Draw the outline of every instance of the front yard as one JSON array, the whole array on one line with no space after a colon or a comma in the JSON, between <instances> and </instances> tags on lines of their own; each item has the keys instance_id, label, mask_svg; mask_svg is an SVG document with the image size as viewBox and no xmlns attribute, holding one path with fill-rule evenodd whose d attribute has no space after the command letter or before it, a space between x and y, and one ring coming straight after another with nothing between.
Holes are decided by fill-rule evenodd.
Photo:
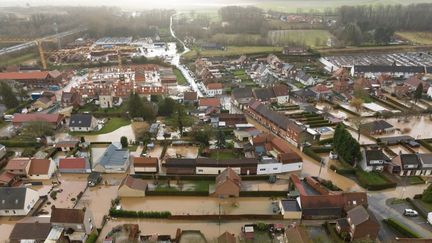
<instances>
[{"instance_id":1,"label":"front yard","mask_svg":"<svg viewBox=\"0 0 432 243\"><path fill-rule=\"evenodd\" d=\"M218 160L222 160L233 159L240 158L240 155L234 152L230 151L222 151L218 152L213 152L209 154L209 158L215 159Z\"/></svg>"},{"instance_id":2,"label":"front yard","mask_svg":"<svg viewBox=\"0 0 432 243\"><path fill-rule=\"evenodd\" d=\"M114 131L121 127L131 124L130 120L129 119L121 118L110 118L102 128L102 129L98 131L86 132L70 132L71 135L96 135L109 133Z\"/></svg>"}]
</instances>

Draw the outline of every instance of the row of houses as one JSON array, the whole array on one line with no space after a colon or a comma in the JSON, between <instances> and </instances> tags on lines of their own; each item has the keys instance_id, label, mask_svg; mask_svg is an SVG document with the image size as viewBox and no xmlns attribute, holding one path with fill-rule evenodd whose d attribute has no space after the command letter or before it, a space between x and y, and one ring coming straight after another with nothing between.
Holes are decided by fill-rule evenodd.
<instances>
[{"instance_id":1,"label":"row of houses","mask_svg":"<svg viewBox=\"0 0 432 243\"><path fill-rule=\"evenodd\" d=\"M52 71L44 71L32 70L30 71L3 72L0 72L0 81L12 81L29 88L30 89L35 89L39 88L48 89L51 87L55 87L57 88L65 86L65 74L61 72L56 70Z\"/></svg>"},{"instance_id":2,"label":"row of houses","mask_svg":"<svg viewBox=\"0 0 432 243\"><path fill-rule=\"evenodd\" d=\"M251 88L236 88L232 90L231 97L231 102L236 106L243 110L248 107L249 103L253 100L257 100L265 104L277 102L279 104L284 104L289 102L290 98L290 88L286 85L282 84L278 84L270 87L253 89Z\"/></svg>"},{"instance_id":3,"label":"row of houses","mask_svg":"<svg viewBox=\"0 0 432 243\"><path fill-rule=\"evenodd\" d=\"M286 140L295 146L299 147L306 143L313 143L319 140L319 133L316 132L293 120L278 112L272 110L265 105L259 101L254 100L249 103L248 107L245 112L252 118L267 128L275 134Z\"/></svg>"}]
</instances>

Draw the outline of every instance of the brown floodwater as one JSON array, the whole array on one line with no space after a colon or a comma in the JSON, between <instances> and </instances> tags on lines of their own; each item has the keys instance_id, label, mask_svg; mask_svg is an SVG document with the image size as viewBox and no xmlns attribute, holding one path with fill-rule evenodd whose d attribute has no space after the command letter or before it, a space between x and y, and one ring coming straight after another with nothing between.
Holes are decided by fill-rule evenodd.
<instances>
[{"instance_id":1,"label":"brown floodwater","mask_svg":"<svg viewBox=\"0 0 432 243\"><path fill-rule=\"evenodd\" d=\"M198 147L192 146L169 146L166 153L168 155L171 157L175 157L178 155L179 155L185 158L196 158L198 155Z\"/></svg>"},{"instance_id":2,"label":"brown floodwater","mask_svg":"<svg viewBox=\"0 0 432 243\"><path fill-rule=\"evenodd\" d=\"M123 209L128 210L157 211L165 211L167 210L176 215L218 215L220 209L221 214L228 214L232 215L241 214L273 214L271 200L267 198L241 198L219 199L211 197L153 197L135 198L121 198L121 204Z\"/></svg>"},{"instance_id":3,"label":"brown floodwater","mask_svg":"<svg viewBox=\"0 0 432 243\"><path fill-rule=\"evenodd\" d=\"M87 142L120 142L120 137L125 136L126 136L130 142L130 140L135 141L136 138L131 125L129 125L121 127L114 131L109 133L96 135L86 135L85 138Z\"/></svg>"},{"instance_id":4,"label":"brown floodwater","mask_svg":"<svg viewBox=\"0 0 432 243\"><path fill-rule=\"evenodd\" d=\"M392 125L396 128L400 129L400 131L409 130L409 131L402 134L403 135L407 135L411 136L416 139L419 139L432 138L432 122L428 116L424 116L420 117L412 117L408 118L407 122L403 121L402 117L398 122L398 118L387 119L386 121ZM401 134L400 132L396 132L395 134ZM384 136L392 136L387 134L388 135L381 135Z\"/></svg>"}]
</instances>

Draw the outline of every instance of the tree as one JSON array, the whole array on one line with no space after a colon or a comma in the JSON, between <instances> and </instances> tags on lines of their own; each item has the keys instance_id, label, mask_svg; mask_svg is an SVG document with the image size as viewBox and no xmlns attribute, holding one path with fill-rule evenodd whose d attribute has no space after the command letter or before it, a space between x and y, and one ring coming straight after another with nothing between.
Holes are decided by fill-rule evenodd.
<instances>
[{"instance_id":1,"label":"tree","mask_svg":"<svg viewBox=\"0 0 432 243\"><path fill-rule=\"evenodd\" d=\"M143 103L141 99L138 94L134 93L131 93L128 100L128 110L130 118L143 117Z\"/></svg>"},{"instance_id":2,"label":"tree","mask_svg":"<svg viewBox=\"0 0 432 243\"><path fill-rule=\"evenodd\" d=\"M158 105L158 115L161 116L171 116L173 113L176 106L176 102L171 98L167 97L159 102Z\"/></svg>"},{"instance_id":3,"label":"tree","mask_svg":"<svg viewBox=\"0 0 432 243\"><path fill-rule=\"evenodd\" d=\"M217 135L217 141L216 146L220 149L226 148L225 147L226 142L225 139L225 134L223 130L219 129Z\"/></svg>"},{"instance_id":4,"label":"tree","mask_svg":"<svg viewBox=\"0 0 432 243\"><path fill-rule=\"evenodd\" d=\"M421 82L417 87L414 93L414 97L416 104L418 100L422 98L423 90L423 85Z\"/></svg>"},{"instance_id":5,"label":"tree","mask_svg":"<svg viewBox=\"0 0 432 243\"><path fill-rule=\"evenodd\" d=\"M128 146L128 140L126 136L122 136L120 140L120 142L122 146L122 148L127 148Z\"/></svg>"},{"instance_id":6,"label":"tree","mask_svg":"<svg viewBox=\"0 0 432 243\"><path fill-rule=\"evenodd\" d=\"M183 135L183 131L185 127L191 126L193 123L193 119L189 116L186 113L185 109L183 105L179 104L180 105L177 105L175 110L170 119L171 126L178 129L180 132L181 136Z\"/></svg>"},{"instance_id":7,"label":"tree","mask_svg":"<svg viewBox=\"0 0 432 243\"><path fill-rule=\"evenodd\" d=\"M374 40L376 43L383 44L389 43L391 41L391 37L392 37L394 33L394 29L390 27L382 27L380 26L374 30Z\"/></svg>"},{"instance_id":8,"label":"tree","mask_svg":"<svg viewBox=\"0 0 432 243\"><path fill-rule=\"evenodd\" d=\"M363 34L359 26L355 23L350 23L346 25L342 31L341 36L342 40L349 44L358 45L362 43L363 39Z\"/></svg>"},{"instance_id":9,"label":"tree","mask_svg":"<svg viewBox=\"0 0 432 243\"><path fill-rule=\"evenodd\" d=\"M4 82L0 82L0 102L4 104L8 109L15 108L19 105L19 102L14 91L13 90L8 84Z\"/></svg>"},{"instance_id":10,"label":"tree","mask_svg":"<svg viewBox=\"0 0 432 243\"><path fill-rule=\"evenodd\" d=\"M360 146L359 144L351 135L346 129L343 124L339 124L336 128L335 131L333 143L333 146L335 150L338 154L341 159L353 165L355 165L357 161L361 160L362 154L361 156Z\"/></svg>"},{"instance_id":11,"label":"tree","mask_svg":"<svg viewBox=\"0 0 432 243\"><path fill-rule=\"evenodd\" d=\"M207 126L202 126L204 127L194 127L192 130L191 136L194 140L198 142L202 145L205 146L209 146L209 140L211 139L212 135L212 130L211 128Z\"/></svg>"},{"instance_id":12,"label":"tree","mask_svg":"<svg viewBox=\"0 0 432 243\"><path fill-rule=\"evenodd\" d=\"M363 103L363 99L359 98L352 98L352 101L351 99L350 105L354 107L356 109L357 113L361 108L364 102Z\"/></svg>"},{"instance_id":13,"label":"tree","mask_svg":"<svg viewBox=\"0 0 432 243\"><path fill-rule=\"evenodd\" d=\"M81 136L80 141L81 143L85 143L85 137L83 136Z\"/></svg>"}]
</instances>

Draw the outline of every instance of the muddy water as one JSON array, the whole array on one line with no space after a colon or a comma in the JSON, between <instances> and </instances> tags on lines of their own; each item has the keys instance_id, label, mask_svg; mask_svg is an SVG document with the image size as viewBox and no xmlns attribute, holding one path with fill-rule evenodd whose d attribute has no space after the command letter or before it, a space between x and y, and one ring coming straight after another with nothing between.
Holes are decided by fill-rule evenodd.
<instances>
[{"instance_id":1,"label":"muddy water","mask_svg":"<svg viewBox=\"0 0 432 243\"><path fill-rule=\"evenodd\" d=\"M171 146L169 147L168 148L166 154L170 156L171 157L176 157L176 155L179 155L185 158L196 158L198 155L198 147L188 146Z\"/></svg>"},{"instance_id":2,"label":"muddy water","mask_svg":"<svg viewBox=\"0 0 432 243\"><path fill-rule=\"evenodd\" d=\"M241 198L220 200L216 198L208 197L147 197L143 198L121 198L121 204L124 210L161 211L169 210L172 214L179 215L217 215L219 212L219 204L220 206L220 210L222 214L273 214L271 202L268 198Z\"/></svg>"},{"instance_id":3,"label":"muddy water","mask_svg":"<svg viewBox=\"0 0 432 243\"><path fill-rule=\"evenodd\" d=\"M400 121L396 118L385 120L389 123L402 131L404 131L404 129L409 129L410 131L406 133L402 134L404 135L408 135L418 139L432 138L432 122L427 115L419 118L415 117L409 117L408 122ZM385 135L388 136L390 135Z\"/></svg>"},{"instance_id":4,"label":"muddy water","mask_svg":"<svg viewBox=\"0 0 432 243\"><path fill-rule=\"evenodd\" d=\"M89 135L85 136L86 141L89 142L118 142L120 141L120 137L125 136L126 136L130 142L130 140L135 141L136 138L131 125L127 125L127 126L120 127L120 128L112 132L104 134L94 135Z\"/></svg>"},{"instance_id":5,"label":"muddy water","mask_svg":"<svg viewBox=\"0 0 432 243\"><path fill-rule=\"evenodd\" d=\"M241 227L246 224L249 224L254 221L231 221L227 222L222 220L220 224L216 221L193 221L171 220L155 220L133 219L121 219L115 220L108 221L107 225L102 229L101 236L97 242L101 242L112 228L118 225L125 224L138 224L142 235L158 234L161 235L171 235L174 239L177 229L179 228L183 230L200 230L205 236L209 242L216 242L217 237L226 231L235 234L236 238L241 232ZM259 222L272 223L282 223L286 225L290 223L290 221L276 221L261 221Z\"/></svg>"}]
</instances>

